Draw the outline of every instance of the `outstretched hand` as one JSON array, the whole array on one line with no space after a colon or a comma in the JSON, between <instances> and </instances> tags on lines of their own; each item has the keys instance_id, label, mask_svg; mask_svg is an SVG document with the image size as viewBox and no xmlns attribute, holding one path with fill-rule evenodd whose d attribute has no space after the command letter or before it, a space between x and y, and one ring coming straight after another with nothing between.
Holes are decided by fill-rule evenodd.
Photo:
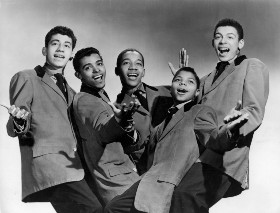
<instances>
[{"instance_id":1,"label":"outstretched hand","mask_svg":"<svg viewBox=\"0 0 280 213\"><path fill-rule=\"evenodd\" d=\"M132 117L133 115L140 106L140 105L139 101L135 100L137 101L131 101L129 105L127 106L128 105L124 103L119 106L114 104L110 102L108 104L112 107L115 117L117 121L124 129L128 130L132 130L134 126L134 122Z\"/></svg>"},{"instance_id":2,"label":"outstretched hand","mask_svg":"<svg viewBox=\"0 0 280 213\"><path fill-rule=\"evenodd\" d=\"M115 117L121 120L127 118L131 118L136 111L139 107L140 105L139 101L131 101L128 107L126 103L124 103L119 106L114 104L110 102L107 103L112 107Z\"/></svg>"},{"instance_id":3,"label":"outstretched hand","mask_svg":"<svg viewBox=\"0 0 280 213\"><path fill-rule=\"evenodd\" d=\"M189 56L187 54L186 50L183 48L182 48L179 53L179 69L178 69L174 68L173 64L170 62L168 62L168 64L172 74L175 75L175 74L178 70L183 67L187 67L188 65Z\"/></svg>"},{"instance_id":4,"label":"outstretched hand","mask_svg":"<svg viewBox=\"0 0 280 213\"><path fill-rule=\"evenodd\" d=\"M224 119L224 123L226 124L236 119L242 115L242 112L240 111L242 107L241 108L242 103L241 100L239 100L234 108L231 109L231 110Z\"/></svg>"},{"instance_id":5,"label":"outstretched hand","mask_svg":"<svg viewBox=\"0 0 280 213\"><path fill-rule=\"evenodd\" d=\"M247 113L244 114L240 111L242 107L242 102L239 100L234 108L232 108L228 115L224 118L224 123L227 124L227 128L234 134L238 131L241 126L245 124L248 120L249 114ZM234 135L236 136L238 135Z\"/></svg>"}]
</instances>

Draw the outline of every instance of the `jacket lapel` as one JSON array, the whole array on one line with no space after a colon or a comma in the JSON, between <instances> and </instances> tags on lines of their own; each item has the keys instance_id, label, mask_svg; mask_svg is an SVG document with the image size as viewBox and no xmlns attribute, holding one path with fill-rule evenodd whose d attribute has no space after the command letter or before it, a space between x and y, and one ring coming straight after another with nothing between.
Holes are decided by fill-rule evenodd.
<instances>
[{"instance_id":1,"label":"jacket lapel","mask_svg":"<svg viewBox=\"0 0 280 213\"><path fill-rule=\"evenodd\" d=\"M212 83L215 75L215 71L214 71L206 78L204 88L204 95L208 93L214 89L228 76L235 70L235 66L234 63L231 63L222 73L216 80L212 85Z\"/></svg>"},{"instance_id":2,"label":"jacket lapel","mask_svg":"<svg viewBox=\"0 0 280 213\"><path fill-rule=\"evenodd\" d=\"M158 90L155 88L153 88L153 89L146 85L146 93L148 105L149 112L152 112L153 108L154 105L155 107L158 101L158 98L156 98L158 95ZM155 101L150 101L153 100Z\"/></svg>"},{"instance_id":3,"label":"jacket lapel","mask_svg":"<svg viewBox=\"0 0 280 213\"><path fill-rule=\"evenodd\" d=\"M184 107L181 107L173 116L163 131L162 131L164 124L165 121L164 121L160 124L161 126L159 127L162 132L161 137L160 135L159 141L160 143L160 139L161 141L163 137L164 137L175 127L177 123L183 119L184 115Z\"/></svg>"},{"instance_id":4,"label":"jacket lapel","mask_svg":"<svg viewBox=\"0 0 280 213\"><path fill-rule=\"evenodd\" d=\"M42 83L43 82L56 92L60 97L61 95L61 99L62 97L63 99L67 104L67 102L63 94L56 84L55 83L49 76L49 75L45 73L42 79ZM69 94L69 91L67 87L67 91ZM68 97L69 99L69 95L68 93Z\"/></svg>"},{"instance_id":5,"label":"jacket lapel","mask_svg":"<svg viewBox=\"0 0 280 213\"><path fill-rule=\"evenodd\" d=\"M67 99L68 106L69 104L70 103L71 103L73 99L76 92L69 86L67 82L66 81L65 87L66 85L67 95L68 101Z\"/></svg>"}]
</instances>

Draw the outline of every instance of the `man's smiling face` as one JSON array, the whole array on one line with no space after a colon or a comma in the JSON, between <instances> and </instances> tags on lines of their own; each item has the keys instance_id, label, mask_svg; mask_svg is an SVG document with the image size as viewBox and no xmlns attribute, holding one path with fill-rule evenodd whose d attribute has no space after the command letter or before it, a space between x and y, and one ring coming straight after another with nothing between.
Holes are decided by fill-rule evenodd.
<instances>
[{"instance_id":1,"label":"man's smiling face","mask_svg":"<svg viewBox=\"0 0 280 213\"><path fill-rule=\"evenodd\" d=\"M43 48L43 53L46 57L46 60L47 64L56 69L64 68L72 55L72 39L66 35L56 34L54 35L53 35L47 46Z\"/></svg>"},{"instance_id":2,"label":"man's smiling face","mask_svg":"<svg viewBox=\"0 0 280 213\"><path fill-rule=\"evenodd\" d=\"M105 81L106 71L105 67L101 58L98 54L91 54L90 56L86 56L80 59L80 69L79 78L86 84L98 89L102 89L105 85Z\"/></svg>"},{"instance_id":3,"label":"man's smiling face","mask_svg":"<svg viewBox=\"0 0 280 213\"><path fill-rule=\"evenodd\" d=\"M137 87L141 82L142 78L144 77L145 71L142 57L138 52L134 51L127 51L123 56L121 62L120 67L118 67L118 74L120 77L122 84L126 86L126 87L133 88Z\"/></svg>"},{"instance_id":4,"label":"man's smiling face","mask_svg":"<svg viewBox=\"0 0 280 213\"><path fill-rule=\"evenodd\" d=\"M213 46L220 61L226 61L231 62L236 58L239 53L240 49L242 49L244 45L244 41L243 39L239 40L239 37L237 31L234 27L230 26L222 26L217 28L214 37L213 42Z\"/></svg>"}]
</instances>

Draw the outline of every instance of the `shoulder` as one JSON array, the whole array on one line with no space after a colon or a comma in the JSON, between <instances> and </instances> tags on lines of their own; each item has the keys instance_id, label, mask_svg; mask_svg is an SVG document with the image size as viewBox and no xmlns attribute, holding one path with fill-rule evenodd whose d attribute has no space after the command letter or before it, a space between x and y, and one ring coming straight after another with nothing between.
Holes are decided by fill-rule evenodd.
<instances>
[{"instance_id":1,"label":"shoulder","mask_svg":"<svg viewBox=\"0 0 280 213\"><path fill-rule=\"evenodd\" d=\"M20 71L13 75L10 82L12 86L13 85L24 84L27 82L31 82L35 80L36 78L36 71L33 69L28 69Z\"/></svg>"},{"instance_id":2,"label":"shoulder","mask_svg":"<svg viewBox=\"0 0 280 213\"><path fill-rule=\"evenodd\" d=\"M252 73L252 75L258 74L258 73L264 76L268 76L269 75L269 71L267 66L260 60L256 58L249 58L244 60L243 60L241 64L237 66L237 70L239 68L241 71L242 69L246 70L246 73Z\"/></svg>"},{"instance_id":3,"label":"shoulder","mask_svg":"<svg viewBox=\"0 0 280 213\"><path fill-rule=\"evenodd\" d=\"M156 91L161 95L163 95L170 94L170 90L171 86L170 85L166 85L154 86L154 87L146 85L148 86L146 87L152 89Z\"/></svg>"},{"instance_id":4,"label":"shoulder","mask_svg":"<svg viewBox=\"0 0 280 213\"><path fill-rule=\"evenodd\" d=\"M101 102L102 101L101 98L95 96L85 92L80 92L76 94L75 93L74 101L78 104L97 104Z\"/></svg>"},{"instance_id":5,"label":"shoulder","mask_svg":"<svg viewBox=\"0 0 280 213\"><path fill-rule=\"evenodd\" d=\"M206 114L210 114L215 116L216 114L215 110L212 107L201 104L197 104L192 107L193 113L194 111L196 115Z\"/></svg>"},{"instance_id":6,"label":"shoulder","mask_svg":"<svg viewBox=\"0 0 280 213\"><path fill-rule=\"evenodd\" d=\"M267 68L267 66L260 60L256 58L250 58L243 60L240 65L243 66L241 65L251 66L255 66L263 68Z\"/></svg>"},{"instance_id":7,"label":"shoulder","mask_svg":"<svg viewBox=\"0 0 280 213\"><path fill-rule=\"evenodd\" d=\"M98 113L101 111L107 111L107 107L108 103L107 103L100 98L91 94L84 92L78 92L74 97L73 103L74 107L75 110L80 111L88 112L93 113Z\"/></svg>"},{"instance_id":8,"label":"shoulder","mask_svg":"<svg viewBox=\"0 0 280 213\"><path fill-rule=\"evenodd\" d=\"M16 73L13 77L14 79L14 77L21 78L29 78L36 77L36 71L33 69L26 69L21 71L20 71Z\"/></svg>"}]
</instances>

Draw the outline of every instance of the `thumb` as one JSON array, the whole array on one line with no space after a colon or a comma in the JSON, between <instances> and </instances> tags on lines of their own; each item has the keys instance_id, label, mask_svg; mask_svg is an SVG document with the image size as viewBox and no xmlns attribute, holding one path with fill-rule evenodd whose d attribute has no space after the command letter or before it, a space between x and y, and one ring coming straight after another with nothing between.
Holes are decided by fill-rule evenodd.
<instances>
[{"instance_id":1,"label":"thumb","mask_svg":"<svg viewBox=\"0 0 280 213\"><path fill-rule=\"evenodd\" d=\"M175 75L176 71L176 70L171 62L168 62L168 64L172 74Z\"/></svg>"},{"instance_id":2,"label":"thumb","mask_svg":"<svg viewBox=\"0 0 280 213\"><path fill-rule=\"evenodd\" d=\"M239 99L235 108L235 110L239 110L237 111L241 110L242 101L240 100Z\"/></svg>"},{"instance_id":3,"label":"thumb","mask_svg":"<svg viewBox=\"0 0 280 213\"><path fill-rule=\"evenodd\" d=\"M112 102L108 102L109 106L110 105L114 112L116 112L120 111Z\"/></svg>"}]
</instances>

